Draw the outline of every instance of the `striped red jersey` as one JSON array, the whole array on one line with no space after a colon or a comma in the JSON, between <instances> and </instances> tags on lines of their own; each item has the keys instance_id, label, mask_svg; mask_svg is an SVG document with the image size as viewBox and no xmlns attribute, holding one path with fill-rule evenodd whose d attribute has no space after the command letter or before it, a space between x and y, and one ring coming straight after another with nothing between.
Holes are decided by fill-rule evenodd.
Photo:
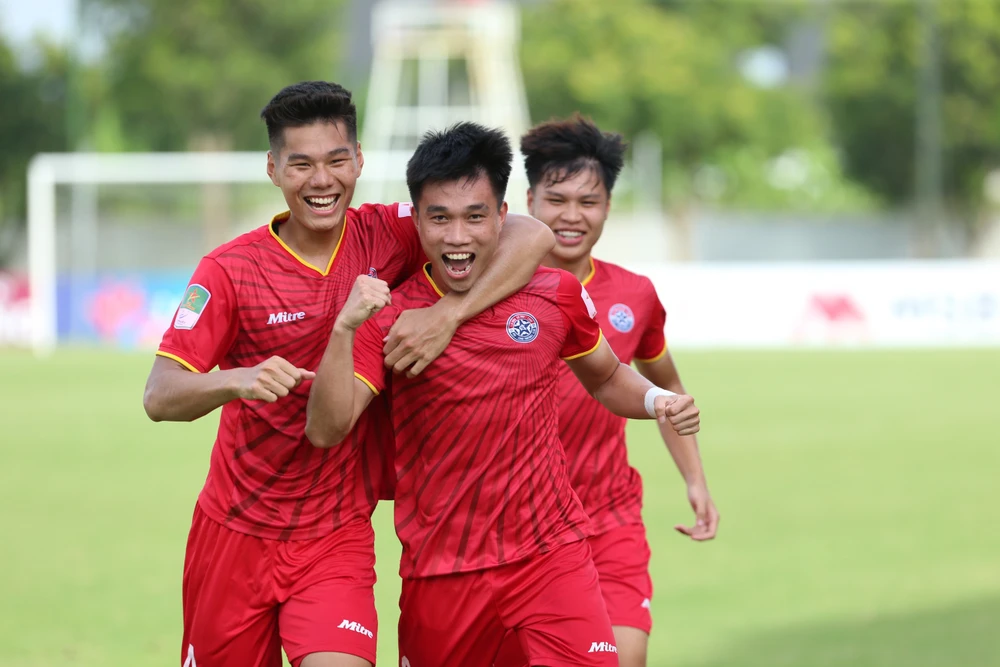
<instances>
[{"instance_id":1,"label":"striped red jersey","mask_svg":"<svg viewBox=\"0 0 1000 667\"><path fill-rule=\"evenodd\" d=\"M583 356L596 350L602 335L581 283L565 270L539 269L526 287L460 326L446 351L415 379L395 374L391 379L392 421L396 438L395 525L403 547L400 576L413 578L484 569L521 560L590 535L590 523L572 487L558 433L557 387L564 359ZM392 303L359 329L354 342L356 375L377 392L384 390L389 379L383 366L382 339L402 310L432 305L441 295L426 269L393 292Z\"/></svg>"},{"instance_id":2,"label":"striped red jersey","mask_svg":"<svg viewBox=\"0 0 1000 667\"><path fill-rule=\"evenodd\" d=\"M641 523L642 483L639 473L629 465L625 436L626 419L611 413L586 391L568 368L562 368L559 385L560 437L566 452L573 485L591 519L596 535L623 525ZM666 354L665 325L666 313L650 280L610 263L592 259L592 271L583 282L597 310L596 318L618 358L624 363L658 360Z\"/></svg>"},{"instance_id":3,"label":"striped red jersey","mask_svg":"<svg viewBox=\"0 0 1000 667\"><path fill-rule=\"evenodd\" d=\"M244 234L203 257L157 353L175 360L195 372L255 366L275 355L308 370L316 370L328 343L332 326L358 275L373 275L395 285L421 267L423 256L408 205L367 205L348 211L337 248L325 270L301 260L280 238L280 227L289 214L277 215L270 224ZM344 445L329 449L314 448L304 435L307 401L311 382L305 382L274 404L255 400L234 400L224 405L206 482L197 502L209 517L239 532L271 539L310 539L328 534L352 519L370 516L380 494L384 469L379 448L370 444L375 430L386 427L384 402L373 402L370 412L382 410L382 421L367 412Z\"/></svg>"}]
</instances>

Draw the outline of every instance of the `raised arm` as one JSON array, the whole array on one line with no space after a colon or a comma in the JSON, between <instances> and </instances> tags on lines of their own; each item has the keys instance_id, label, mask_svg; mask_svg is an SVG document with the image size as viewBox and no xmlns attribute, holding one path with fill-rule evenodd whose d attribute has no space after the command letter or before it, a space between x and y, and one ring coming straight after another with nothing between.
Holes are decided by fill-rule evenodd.
<instances>
[{"instance_id":1,"label":"raised arm","mask_svg":"<svg viewBox=\"0 0 1000 667\"><path fill-rule=\"evenodd\" d=\"M694 399L687 395L668 391L656 386L630 367L620 362L606 340L602 338L596 349L591 353L567 360L567 364L590 394L614 414L631 419L648 419L655 418L662 424L682 435L689 435L697 432L700 427L699 409L694 405Z\"/></svg>"},{"instance_id":2,"label":"raised arm","mask_svg":"<svg viewBox=\"0 0 1000 667\"><path fill-rule=\"evenodd\" d=\"M509 296L527 284L542 261L555 244L555 237L546 225L532 217L524 215L508 214L501 233L498 249L484 272L469 291L463 294L449 293L431 307L404 311L393 325L386 340L384 349L386 365L392 367L395 372L407 371L408 375L415 376L443 352L460 324Z\"/></svg>"},{"instance_id":3,"label":"raised arm","mask_svg":"<svg viewBox=\"0 0 1000 667\"><path fill-rule=\"evenodd\" d=\"M675 529L697 541L709 540L715 537L719 520L719 514L710 495L700 456L697 439L694 435L682 435L663 423L659 424L662 438L676 466L686 483L688 498L696 517L696 523L692 526L677 525ZM637 361L638 371L654 384L678 394L684 394L684 389L675 364L669 352L665 353L655 361L645 362Z\"/></svg>"},{"instance_id":4,"label":"raised arm","mask_svg":"<svg viewBox=\"0 0 1000 667\"><path fill-rule=\"evenodd\" d=\"M357 331L371 316L390 303L391 298L387 282L365 276L358 276L346 303L335 321L330 338L312 385L307 406L306 436L315 447L327 448L339 444L346 438L376 393L375 387L359 379L355 374L354 360ZM378 356L377 367L382 374L380 342L374 338L374 353Z\"/></svg>"}]
</instances>

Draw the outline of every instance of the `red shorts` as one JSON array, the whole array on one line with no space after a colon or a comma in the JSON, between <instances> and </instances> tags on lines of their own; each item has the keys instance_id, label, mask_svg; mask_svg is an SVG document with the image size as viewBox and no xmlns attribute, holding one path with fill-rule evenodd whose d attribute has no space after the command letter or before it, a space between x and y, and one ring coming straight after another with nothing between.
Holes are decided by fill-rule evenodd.
<instances>
[{"instance_id":1,"label":"red shorts","mask_svg":"<svg viewBox=\"0 0 1000 667\"><path fill-rule=\"evenodd\" d=\"M640 524L619 527L589 539L594 564L599 576L601 590L612 626L627 626L650 632L652 623L649 605L652 594L652 583L649 571L650 550L646 540L644 526ZM505 638L495 661L495 667L527 667L533 663L525 655L511 632Z\"/></svg>"},{"instance_id":2,"label":"red shorts","mask_svg":"<svg viewBox=\"0 0 1000 667\"><path fill-rule=\"evenodd\" d=\"M611 622L613 626L625 626L640 629L649 635L652 625L650 606L653 590L649 567L651 553L646 537L646 532L642 523L615 528L590 538L594 564L599 574L601 589Z\"/></svg>"},{"instance_id":3,"label":"red shorts","mask_svg":"<svg viewBox=\"0 0 1000 667\"><path fill-rule=\"evenodd\" d=\"M330 535L310 540L286 541L263 539L234 531L216 523L196 506L188 540L183 579L183 605L184 627L181 664L190 667L199 663L216 667L280 667L282 646L293 666L297 667L306 655L317 652L342 652L361 657L375 664L377 621L374 599L374 532L369 521L354 521Z\"/></svg>"},{"instance_id":4,"label":"red shorts","mask_svg":"<svg viewBox=\"0 0 1000 667\"><path fill-rule=\"evenodd\" d=\"M550 667L617 666L617 651L612 630L601 596L597 573L591 560L589 543L585 540L561 546L531 559L485 570L434 577L404 580L400 600L399 645L401 667L492 666L505 635L511 635L532 664L542 664Z\"/></svg>"}]
</instances>

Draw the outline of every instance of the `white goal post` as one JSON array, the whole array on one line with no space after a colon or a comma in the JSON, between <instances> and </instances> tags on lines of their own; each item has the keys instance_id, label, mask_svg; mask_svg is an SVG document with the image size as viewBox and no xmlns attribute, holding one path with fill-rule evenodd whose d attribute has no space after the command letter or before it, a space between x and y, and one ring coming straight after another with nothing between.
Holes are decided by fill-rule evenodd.
<instances>
[{"instance_id":1,"label":"white goal post","mask_svg":"<svg viewBox=\"0 0 1000 667\"><path fill-rule=\"evenodd\" d=\"M106 154L91 153L39 154L33 158L28 170L28 251L31 315L31 346L36 355L43 356L51 353L57 344L57 255L56 232L56 187L60 185L235 183L267 183L266 154L259 152L179 153L140 153Z\"/></svg>"}]
</instances>

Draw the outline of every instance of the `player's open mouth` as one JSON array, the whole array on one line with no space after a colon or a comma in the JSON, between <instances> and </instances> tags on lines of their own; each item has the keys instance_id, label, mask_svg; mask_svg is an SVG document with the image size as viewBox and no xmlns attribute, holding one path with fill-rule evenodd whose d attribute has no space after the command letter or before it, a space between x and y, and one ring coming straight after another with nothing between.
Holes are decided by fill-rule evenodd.
<instances>
[{"instance_id":1,"label":"player's open mouth","mask_svg":"<svg viewBox=\"0 0 1000 667\"><path fill-rule=\"evenodd\" d=\"M584 232L575 230L553 230L557 241L560 245L569 246L574 246L582 243L584 236Z\"/></svg>"},{"instance_id":2,"label":"player's open mouth","mask_svg":"<svg viewBox=\"0 0 1000 667\"><path fill-rule=\"evenodd\" d=\"M312 211L318 214L323 214L332 212L339 201L341 195L318 196L307 196L303 198L306 203Z\"/></svg>"},{"instance_id":3,"label":"player's open mouth","mask_svg":"<svg viewBox=\"0 0 1000 667\"><path fill-rule=\"evenodd\" d=\"M442 255L444 266L449 277L459 279L468 276L475 260L475 253L446 253Z\"/></svg>"}]
</instances>

